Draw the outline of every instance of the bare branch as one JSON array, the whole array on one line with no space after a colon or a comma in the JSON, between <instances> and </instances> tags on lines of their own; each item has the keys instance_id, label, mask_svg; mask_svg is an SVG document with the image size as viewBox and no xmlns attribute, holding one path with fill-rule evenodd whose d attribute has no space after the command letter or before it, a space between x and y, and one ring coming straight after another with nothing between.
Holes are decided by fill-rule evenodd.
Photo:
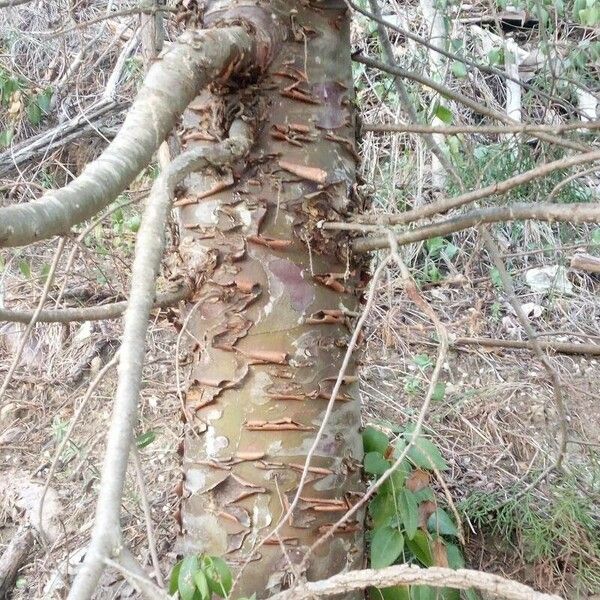
<instances>
[{"instance_id":1,"label":"bare branch","mask_svg":"<svg viewBox=\"0 0 600 600\"><path fill-rule=\"evenodd\" d=\"M83 564L69 593L68 600L88 600L92 595L108 559L118 555L121 549L120 508L133 430L137 419L137 407L143 367L148 320L155 291L155 282L165 242L165 224L176 184L190 173L207 166L222 167L244 156L249 150L251 143L250 127L242 121L235 121L230 130L231 138L218 144L197 147L177 157L155 182L149 197L137 238L132 274L130 298L124 320L124 331L120 351L119 376L99 489L99 496L90 545Z\"/></svg>"},{"instance_id":2,"label":"bare branch","mask_svg":"<svg viewBox=\"0 0 600 600\"><path fill-rule=\"evenodd\" d=\"M431 135L425 135L424 139L426 144L442 166L445 171L457 182L460 188L462 188L462 181L460 177L446 155ZM416 123L418 120L418 116L404 83L399 77L395 77L393 82L403 107L409 115L412 121ZM378 22L377 28L379 37L387 64L397 67L392 46L389 37L385 28ZM380 8L377 0L369 0L370 5L373 12L377 17L381 18Z\"/></svg>"},{"instance_id":3,"label":"bare branch","mask_svg":"<svg viewBox=\"0 0 600 600\"><path fill-rule=\"evenodd\" d=\"M363 223L376 223L384 225L394 225L408 223L462 206L466 204L492 196L504 194L519 186L548 175L554 171L566 169L583 164L600 160L600 149L546 163L500 182L450 198L443 199L396 215L364 215L356 220Z\"/></svg>"},{"instance_id":4,"label":"bare branch","mask_svg":"<svg viewBox=\"0 0 600 600\"><path fill-rule=\"evenodd\" d=\"M357 12L376 22L380 25L396 31L405 37L423 46L452 60L457 61L476 69L482 72L495 75L505 80L518 84L523 88L534 93L538 96L559 104L564 104L564 99L548 93L519 79L513 78L505 72L490 65L486 65L472 60L465 56L454 53L436 45L430 41L416 34L389 21L382 19L380 15L373 14L355 3L351 0L345 0L350 7ZM577 107L568 106L571 109L577 111Z\"/></svg>"},{"instance_id":5,"label":"bare branch","mask_svg":"<svg viewBox=\"0 0 600 600\"><path fill-rule=\"evenodd\" d=\"M444 96L452 99L466 106L475 112L489 117L510 125L516 124L516 122L503 113L478 102L467 96L416 72L410 71L397 67L393 67L382 62L362 55L354 55L353 60L365 65L388 73L394 75L415 81L438 92ZM582 152L589 151L589 147L577 142L564 139L547 133L537 132L536 137L547 142Z\"/></svg>"},{"instance_id":6,"label":"bare branch","mask_svg":"<svg viewBox=\"0 0 600 600\"><path fill-rule=\"evenodd\" d=\"M466 590L470 588L475 588L488 593L492 598L503 598L507 600L562 600L559 596L537 592L523 584L497 575L479 571L464 569L454 569L439 567L421 568L417 566L404 564L380 569L365 569L343 573L321 581L304 583L284 592L271 596L270 600L302 600L322 596L329 596L347 593L372 587L384 588L399 585L427 585L438 588L447 587Z\"/></svg>"},{"instance_id":7,"label":"bare branch","mask_svg":"<svg viewBox=\"0 0 600 600\"><path fill-rule=\"evenodd\" d=\"M408 123L363 123L361 127L362 131L378 133L412 133L452 135L461 134L493 134L549 132L555 134L568 131L583 130L600 130L600 121L572 121L567 123L552 125L535 124L527 123L497 126L493 125L470 125L436 126Z\"/></svg>"},{"instance_id":8,"label":"bare branch","mask_svg":"<svg viewBox=\"0 0 600 600\"><path fill-rule=\"evenodd\" d=\"M547 203L537 204L523 203L519 203L503 207L488 207L474 210L458 216L419 227L396 235L396 241L400 246L421 241L435 237L443 236L485 223L502 222L518 220L535 220L551 222L569 222L574 224L585 223L600 223L600 204L590 203L557 204ZM353 249L357 252L365 252L388 247L388 238L385 234L378 237L356 239L353 243ZM365 230L363 224L324 223L322 228L333 229L350 229ZM375 225L368 225L367 229L377 228Z\"/></svg>"},{"instance_id":9,"label":"bare branch","mask_svg":"<svg viewBox=\"0 0 600 600\"><path fill-rule=\"evenodd\" d=\"M515 291L512 277L508 272L502 259L500 250L491 235L484 227L480 231L486 249L499 274L507 299L515 312L516 316L531 344L532 350L545 369L552 384L554 401L559 420L559 427L560 435L557 456L553 464L547 468L515 496L511 495L510 502L522 496L532 489L552 471L560 468L567 449L568 436L567 413L563 395L563 388L558 374L540 345L535 331L523 309Z\"/></svg>"},{"instance_id":10,"label":"bare branch","mask_svg":"<svg viewBox=\"0 0 600 600\"><path fill-rule=\"evenodd\" d=\"M40 311L36 322L59 323L117 319L125 312L128 301L122 301L104 305L79 308L70 308ZM189 296L191 292L191 287L183 286L177 290L157 295L151 309L164 308L173 305ZM28 323L31 319L34 311L28 310L8 310L0 308L0 321Z\"/></svg>"},{"instance_id":11,"label":"bare branch","mask_svg":"<svg viewBox=\"0 0 600 600\"><path fill-rule=\"evenodd\" d=\"M13 246L26 244L68 231L70 227L96 214L122 192L150 161L153 154L173 126L176 120L201 87L216 79L234 63L240 68L248 66L254 58L254 40L244 27L229 27L184 33L150 69L140 91L116 137L97 160L89 164L80 176L63 188L48 193L37 201L0 209L0 246Z\"/></svg>"},{"instance_id":12,"label":"bare branch","mask_svg":"<svg viewBox=\"0 0 600 600\"><path fill-rule=\"evenodd\" d=\"M452 339L450 344L454 347L466 346L468 345L494 348L521 349L533 349L532 341L514 340L509 340L475 337L474 338L462 337ZM545 350L563 354L583 355L600 356L600 344L578 343L555 341L536 340L539 347Z\"/></svg>"}]
</instances>

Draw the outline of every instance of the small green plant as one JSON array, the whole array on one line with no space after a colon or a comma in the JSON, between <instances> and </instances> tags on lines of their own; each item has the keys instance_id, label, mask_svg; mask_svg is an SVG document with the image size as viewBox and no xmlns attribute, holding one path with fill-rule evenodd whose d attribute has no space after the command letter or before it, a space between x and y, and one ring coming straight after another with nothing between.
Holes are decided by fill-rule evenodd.
<instances>
[{"instance_id":1,"label":"small green plant","mask_svg":"<svg viewBox=\"0 0 600 600\"><path fill-rule=\"evenodd\" d=\"M409 563L427 567L434 566L465 567L461 548L457 545L458 529L451 516L437 503L435 493L430 484L431 472L435 470L442 471L448 468L438 448L424 436L415 434L414 426L410 425L403 429L393 443L379 430L368 425L363 432L364 468L367 475L375 479L382 475L408 446L407 455L388 479L384 481L369 504L368 512L371 529L370 542L370 560L372 568L381 568L397 563ZM460 591L448 588L437 589L426 586L396 586L391 588L371 590L371 597L380 600L460 600ZM465 592L465 598L472 600L478 598L472 590Z\"/></svg>"},{"instance_id":2,"label":"small green plant","mask_svg":"<svg viewBox=\"0 0 600 600\"><path fill-rule=\"evenodd\" d=\"M233 579L230 568L222 558L216 556L202 555L191 555L185 557L174 566L171 573L169 589L170 596L178 593L180 600L209 600L214 594L222 598L228 597L232 587Z\"/></svg>"},{"instance_id":3,"label":"small green plant","mask_svg":"<svg viewBox=\"0 0 600 600\"><path fill-rule=\"evenodd\" d=\"M470 494L457 507L468 517L473 526L489 536L494 536L505 543L507 555L518 554L530 565L540 564L544 571L554 573L558 585L568 572L570 585L581 590L594 594L600 592L600 542L597 506L593 499L581 493L574 473L564 477L561 482L552 484L547 491L547 499L539 498L532 492L520 496L518 489L495 492L476 491ZM587 481L590 486L596 486L600 472L596 464L579 478Z\"/></svg>"}]
</instances>

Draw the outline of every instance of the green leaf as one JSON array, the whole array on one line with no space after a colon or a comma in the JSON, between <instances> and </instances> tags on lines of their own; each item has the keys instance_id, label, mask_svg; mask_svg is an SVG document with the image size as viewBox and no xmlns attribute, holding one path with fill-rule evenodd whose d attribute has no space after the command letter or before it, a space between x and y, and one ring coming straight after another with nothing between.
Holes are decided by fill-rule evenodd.
<instances>
[{"instance_id":1,"label":"green leaf","mask_svg":"<svg viewBox=\"0 0 600 600\"><path fill-rule=\"evenodd\" d=\"M42 112L40 108L34 98L30 100L27 106L27 114L29 122L34 126L39 125L42 119Z\"/></svg>"},{"instance_id":2,"label":"green leaf","mask_svg":"<svg viewBox=\"0 0 600 600\"><path fill-rule=\"evenodd\" d=\"M461 600L461 595L460 590L453 588L442 588L441 593L441 598L444 600Z\"/></svg>"},{"instance_id":3,"label":"green leaf","mask_svg":"<svg viewBox=\"0 0 600 600\"><path fill-rule=\"evenodd\" d=\"M454 544L446 544L446 548L449 567L453 569L457 569L464 568L465 564L464 558L462 552L458 546Z\"/></svg>"},{"instance_id":4,"label":"green leaf","mask_svg":"<svg viewBox=\"0 0 600 600\"><path fill-rule=\"evenodd\" d=\"M0 132L0 148L4 148L9 146L13 140L14 130L10 127Z\"/></svg>"},{"instance_id":5,"label":"green leaf","mask_svg":"<svg viewBox=\"0 0 600 600\"><path fill-rule=\"evenodd\" d=\"M433 491L430 487L426 487L413 493L418 504L424 501L435 501L435 495Z\"/></svg>"},{"instance_id":6,"label":"green leaf","mask_svg":"<svg viewBox=\"0 0 600 600\"><path fill-rule=\"evenodd\" d=\"M435 116L443 122L447 124L451 124L453 120L453 115L451 111L446 107L442 105L438 105L435 112Z\"/></svg>"},{"instance_id":7,"label":"green leaf","mask_svg":"<svg viewBox=\"0 0 600 600\"><path fill-rule=\"evenodd\" d=\"M437 590L429 586L420 585L422 586L411 586L411 600L437 600Z\"/></svg>"},{"instance_id":8,"label":"green leaf","mask_svg":"<svg viewBox=\"0 0 600 600\"><path fill-rule=\"evenodd\" d=\"M433 557L431 547L429 541L429 535L423 531L419 529L412 540L408 538L407 543L408 547L417 560L424 566L428 567L433 566Z\"/></svg>"},{"instance_id":9,"label":"green leaf","mask_svg":"<svg viewBox=\"0 0 600 600\"><path fill-rule=\"evenodd\" d=\"M367 473L376 475L380 475L384 473L390 466L389 461L385 460L382 455L378 452L370 452L365 455L364 460L364 469Z\"/></svg>"},{"instance_id":10,"label":"green leaf","mask_svg":"<svg viewBox=\"0 0 600 600\"><path fill-rule=\"evenodd\" d=\"M29 278L31 277L31 267L29 262L25 260L23 260L19 262L19 269L21 273L24 277Z\"/></svg>"},{"instance_id":11,"label":"green leaf","mask_svg":"<svg viewBox=\"0 0 600 600\"><path fill-rule=\"evenodd\" d=\"M430 515L427 524L429 531L443 535L456 536L458 535L458 529L448 514L444 509L438 508L435 512Z\"/></svg>"},{"instance_id":12,"label":"green leaf","mask_svg":"<svg viewBox=\"0 0 600 600\"><path fill-rule=\"evenodd\" d=\"M368 505L368 511L373 521L373 527L378 528L389 524L390 519L396 514L396 508L393 495L384 493L380 491L373 500L370 501Z\"/></svg>"},{"instance_id":13,"label":"green leaf","mask_svg":"<svg viewBox=\"0 0 600 600\"><path fill-rule=\"evenodd\" d=\"M178 581L179 575L183 561L178 561L173 567L171 573L169 584L169 595L172 595L176 593L178 588Z\"/></svg>"},{"instance_id":14,"label":"green leaf","mask_svg":"<svg viewBox=\"0 0 600 600\"><path fill-rule=\"evenodd\" d=\"M226 597L229 593L231 589L233 581L232 575L228 565L222 558L215 556L205 556L203 559L203 569L208 581L208 585L212 592L221 597Z\"/></svg>"},{"instance_id":15,"label":"green leaf","mask_svg":"<svg viewBox=\"0 0 600 600\"><path fill-rule=\"evenodd\" d=\"M503 51L500 49L492 49L492 50L488 52L488 56L489 62L491 65L495 65L500 64L503 62Z\"/></svg>"},{"instance_id":16,"label":"green leaf","mask_svg":"<svg viewBox=\"0 0 600 600\"><path fill-rule=\"evenodd\" d=\"M409 541L413 539L417 531L419 522L419 513L418 504L414 495L408 488L403 488L397 492L397 508Z\"/></svg>"},{"instance_id":17,"label":"green leaf","mask_svg":"<svg viewBox=\"0 0 600 600\"><path fill-rule=\"evenodd\" d=\"M149 445L156 440L156 432L152 430L149 430L137 436L136 441L136 445L139 450Z\"/></svg>"},{"instance_id":18,"label":"green leaf","mask_svg":"<svg viewBox=\"0 0 600 600\"><path fill-rule=\"evenodd\" d=\"M202 570L198 570L194 575L193 579L196 587L200 594L202 600L208 600L211 596L207 578L205 574Z\"/></svg>"},{"instance_id":19,"label":"green leaf","mask_svg":"<svg viewBox=\"0 0 600 600\"><path fill-rule=\"evenodd\" d=\"M182 561L177 580L177 589L182 600L194 600L194 595L196 590L196 586L194 580L194 576L200 567L197 555L192 555L190 556L186 556Z\"/></svg>"},{"instance_id":20,"label":"green leaf","mask_svg":"<svg viewBox=\"0 0 600 600\"><path fill-rule=\"evenodd\" d=\"M594 244L600 244L600 227L592 230L591 235L591 239Z\"/></svg>"},{"instance_id":21,"label":"green leaf","mask_svg":"<svg viewBox=\"0 0 600 600\"><path fill-rule=\"evenodd\" d=\"M445 396L446 384L442 382L437 382L434 387L434 390L431 399L436 402L441 402Z\"/></svg>"},{"instance_id":22,"label":"green leaf","mask_svg":"<svg viewBox=\"0 0 600 600\"><path fill-rule=\"evenodd\" d=\"M424 354L418 354L413 357L413 362L422 369L426 369L432 367L433 363L431 359L428 355Z\"/></svg>"},{"instance_id":23,"label":"green leaf","mask_svg":"<svg viewBox=\"0 0 600 600\"><path fill-rule=\"evenodd\" d=\"M394 563L403 550L404 544L404 538L398 529L389 527L382 527L375 530L371 543L370 556L371 554L371 567L376 569L386 567Z\"/></svg>"},{"instance_id":24,"label":"green leaf","mask_svg":"<svg viewBox=\"0 0 600 600\"><path fill-rule=\"evenodd\" d=\"M141 222L141 217L138 215L134 215L127 220L126 225L129 230L133 232L137 232L139 229Z\"/></svg>"},{"instance_id":25,"label":"green leaf","mask_svg":"<svg viewBox=\"0 0 600 600\"><path fill-rule=\"evenodd\" d=\"M463 78L467 76L467 71L466 67L464 63L459 61L453 61L452 66L452 72L455 77L459 78Z\"/></svg>"},{"instance_id":26,"label":"green leaf","mask_svg":"<svg viewBox=\"0 0 600 600\"><path fill-rule=\"evenodd\" d=\"M369 588L369 596L370 600L410 600L410 592L408 586L394 586L387 588Z\"/></svg>"},{"instance_id":27,"label":"green leaf","mask_svg":"<svg viewBox=\"0 0 600 600\"><path fill-rule=\"evenodd\" d=\"M415 466L427 469L431 469L434 467L439 470L446 470L448 466L437 447L432 442L421 436L418 436L408 453L408 457ZM414 437L414 433L407 428L405 435L408 442Z\"/></svg>"},{"instance_id":28,"label":"green leaf","mask_svg":"<svg viewBox=\"0 0 600 600\"><path fill-rule=\"evenodd\" d=\"M362 434L363 445L365 453L374 452L378 452L383 456L389 445L389 441L387 436L382 432L376 429L371 426L367 426L364 430Z\"/></svg>"}]
</instances>

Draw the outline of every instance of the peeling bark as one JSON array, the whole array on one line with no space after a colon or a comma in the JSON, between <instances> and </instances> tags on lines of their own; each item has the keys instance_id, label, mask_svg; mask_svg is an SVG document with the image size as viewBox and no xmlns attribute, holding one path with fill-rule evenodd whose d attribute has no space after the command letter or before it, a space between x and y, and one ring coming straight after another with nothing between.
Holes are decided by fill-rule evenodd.
<instances>
[{"instance_id":1,"label":"peeling bark","mask_svg":"<svg viewBox=\"0 0 600 600\"><path fill-rule=\"evenodd\" d=\"M226 187L191 176L182 193L187 202L180 208L181 260L198 287L187 308L189 380L186 393L186 432L183 447L184 478L179 549L183 553L200 552L221 555L235 568L247 560L257 543L270 533L295 496L307 452L318 429L349 338L346 314L357 309L362 284L360 267L348 256L342 236L316 228L318 221L348 215L358 208L352 192L355 175L355 147L348 20L344 2L274 2L268 6L279 21L273 25L288 36L259 87L240 97L240 104L253 104L260 120L257 143L244 171L216 175L236 182ZM346 377L330 423L318 449L296 510L275 539L268 539L248 565L233 595L266 597L289 586L307 548L362 495L360 417L356 378ZM313 556L305 575L313 581L361 565L363 541L361 516ZM194 136L210 106L199 97L184 115L184 148L194 148ZM209 11L206 19L235 19L236 10L249 11L249 7L234 7L227 13Z\"/></svg>"}]
</instances>

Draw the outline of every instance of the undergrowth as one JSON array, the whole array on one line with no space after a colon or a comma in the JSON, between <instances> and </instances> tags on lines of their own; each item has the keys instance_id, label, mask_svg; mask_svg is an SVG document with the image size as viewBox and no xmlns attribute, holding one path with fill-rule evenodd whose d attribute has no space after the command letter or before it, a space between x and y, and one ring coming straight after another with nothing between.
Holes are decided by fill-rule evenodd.
<instances>
[{"instance_id":1,"label":"undergrowth","mask_svg":"<svg viewBox=\"0 0 600 600\"><path fill-rule=\"evenodd\" d=\"M600 511L595 500L580 491L574 476L570 476L550 486L547 493L549 500L541 500L537 494L529 493L518 497L517 489L494 492L474 491L458 505L459 509L477 530L487 536L503 540L507 553L516 554L526 563L531 565L542 564L550 566L555 582L562 583L561 587L574 589L577 598L600 592Z\"/></svg>"}]
</instances>

